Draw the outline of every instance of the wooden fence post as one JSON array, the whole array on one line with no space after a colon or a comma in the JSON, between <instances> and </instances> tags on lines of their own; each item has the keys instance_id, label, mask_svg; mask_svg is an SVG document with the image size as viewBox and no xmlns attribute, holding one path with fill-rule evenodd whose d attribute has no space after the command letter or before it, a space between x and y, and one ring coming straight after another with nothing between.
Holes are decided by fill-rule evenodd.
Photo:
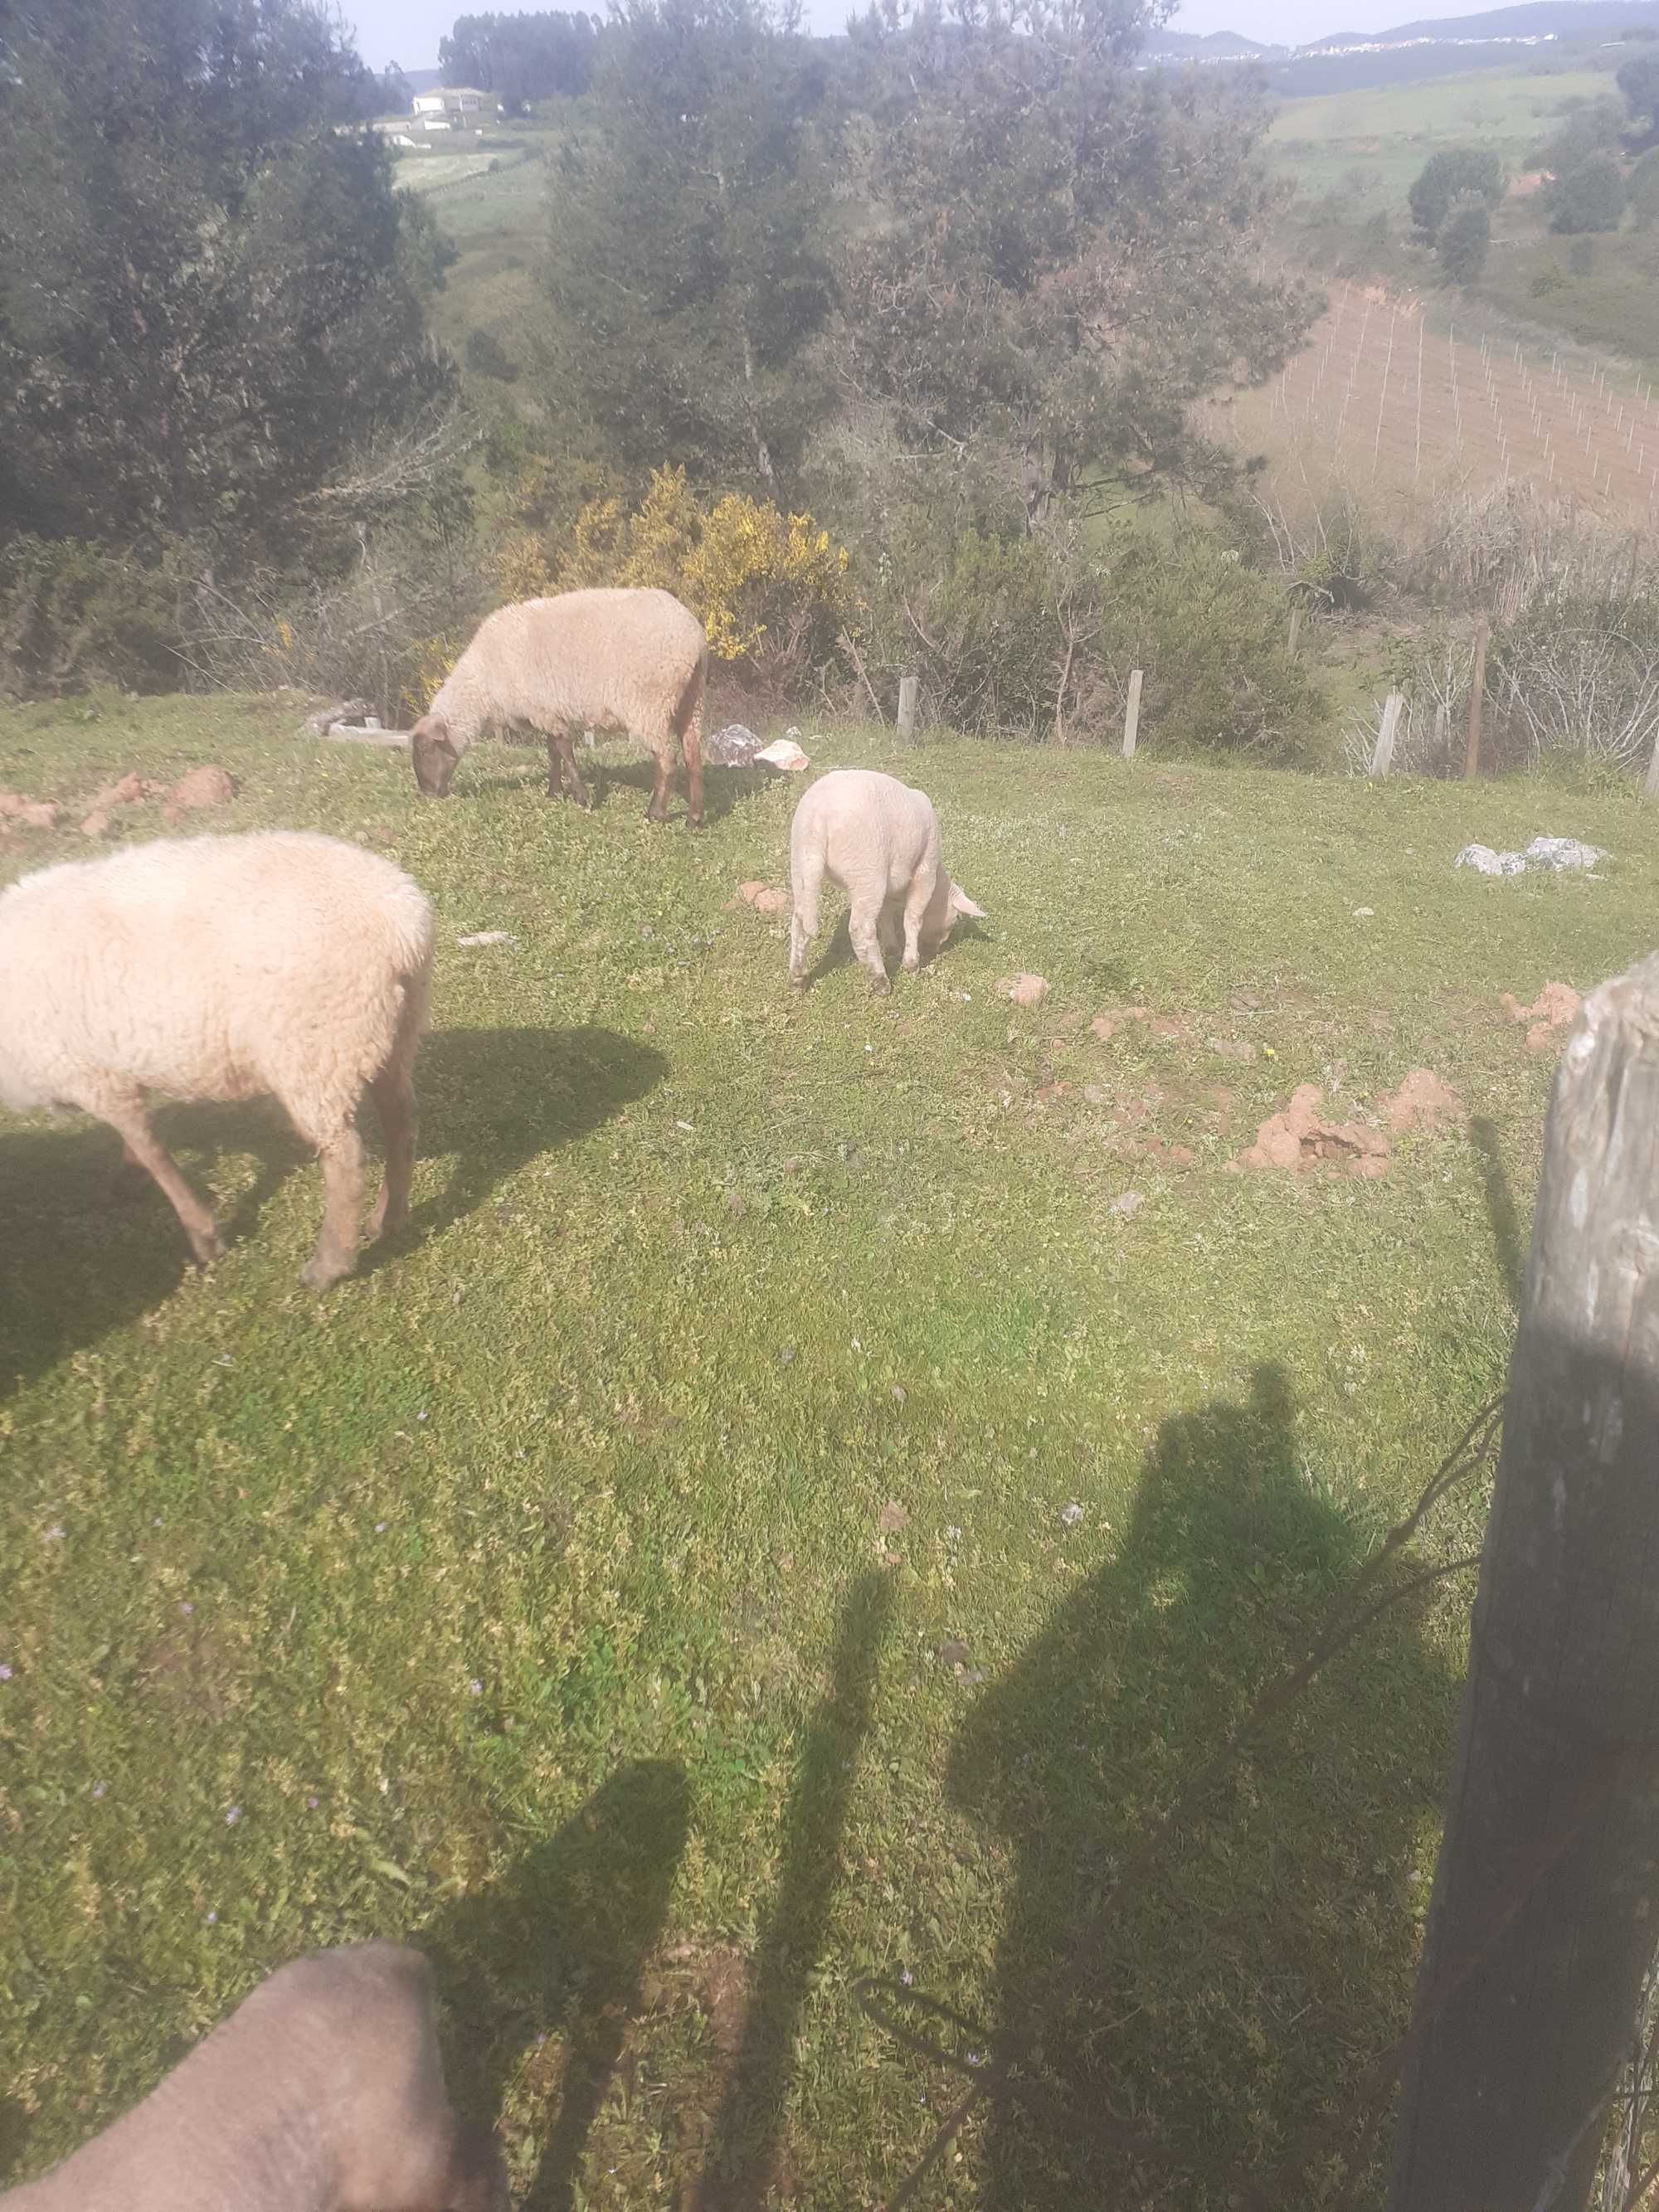
<instances>
[{"instance_id":1,"label":"wooden fence post","mask_svg":"<svg viewBox=\"0 0 1659 2212\"><path fill-rule=\"evenodd\" d=\"M1659 955L1593 994L1559 1062L1471 1636L1468 1669L1406 2065L1395 2149L1390 2212L1585 2212L1607 2109L1655 1941L1655 1866L1659 1858Z\"/></svg>"},{"instance_id":2,"label":"wooden fence post","mask_svg":"<svg viewBox=\"0 0 1659 2212\"><path fill-rule=\"evenodd\" d=\"M1294 659L1297 654L1304 611L1304 603L1299 599L1291 606L1287 641L1287 657Z\"/></svg>"},{"instance_id":3,"label":"wooden fence post","mask_svg":"<svg viewBox=\"0 0 1659 2212\"><path fill-rule=\"evenodd\" d=\"M1377 735L1368 771L1371 777L1385 777L1390 773L1399 719L1404 705L1404 696L1396 691L1387 695L1383 706Z\"/></svg>"},{"instance_id":4,"label":"wooden fence post","mask_svg":"<svg viewBox=\"0 0 1659 2212\"><path fill-rule=\"evenodd\" d=\"M1490 625L1488 617L1483 614L1479 619L1476 629L1464 775L1466 780L1473 780L1478 775L1483 708L1486 667Z\"/></svg>"},{"instance_id":5,"label":"wooden fence post","mask_svg":"<svg viewBox=\"0 0 1659 2212\"><path fill-rule=\"evenodd\" d=\"M1122 744L1122 757L1126 759L1132 758L1135 754L1138 739L1138 727L1143 683L1143 671L1137 667L1131 671L1128 687Z\"/></svg>"},{"instance_id":6,"label":"wooden fence post","mask_svg":"<svg viewBox=\"0 0 1659 2212\"><path fill-rule=\"evenodd\" d=\"M1449 721L1449 708L1448 703L1443 701L1436 704L1434 723L1434 753L1437 762L1443 758L1446 749Z\"/></svg>"},{"instance_id":7,"label":"wooden fence post","mask_svg":"<svg viewBox=\"0 0 1659 2212\"><path fill-rule=\"evenodd\" d=\"M1659 797L1659 725L1656 725L1654 745L1644 785L1644 798L1649 801Z\"/></svg>"},{"instance_id":8,"label":"wooden fence post","mask_svg":"<svg viewBox=\"0 0 1659 2212\"><path fill-rule=\"evenodd\" d=\"M900 678L896 716L896 730L899 737L907 738L914 734L919 690L919 678L914 674L907 674Z\"/></svg>"}]
</instances>

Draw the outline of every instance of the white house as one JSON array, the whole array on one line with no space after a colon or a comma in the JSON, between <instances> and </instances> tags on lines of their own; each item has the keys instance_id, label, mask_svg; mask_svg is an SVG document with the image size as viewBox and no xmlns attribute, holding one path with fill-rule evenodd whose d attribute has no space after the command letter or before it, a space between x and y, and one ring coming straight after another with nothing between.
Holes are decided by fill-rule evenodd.
<instances>
[{"instance_id":1,"label":"white house","mask_svg":"<svg viewBox=\"0 0 1659 2212\"><path fill-rule=\"evenodd\" d=\"M411 111L418 125L429 131L460 127L465 118L478 118L495 106L493 96L472 88L441 88L413 96Z\"/></svg>"}]
</instances>

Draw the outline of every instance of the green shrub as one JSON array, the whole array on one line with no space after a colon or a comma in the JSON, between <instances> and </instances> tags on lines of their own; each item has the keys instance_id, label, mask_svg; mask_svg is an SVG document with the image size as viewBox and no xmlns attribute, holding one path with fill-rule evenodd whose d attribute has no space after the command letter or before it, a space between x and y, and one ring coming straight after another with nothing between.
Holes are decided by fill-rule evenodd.
<instances>
[{"instance_id":1,"label":"green shrub","mask_svg":"<svg viewBox=\"0 0 1659 2212\"><path fill-rule=\"evenodd\" d=\"M1636 164L1628 180L1628 199L1636 228L1642 230L1651 229L1659 220L1659 146L1646 152Z\"/></svg>"},{"instance_id":2,"label":"green shrub","mask_svg":"<svg viewBox=\"0 0 1659 2212\"><path fill-rule=\"evenodd\" d=\"M1489 206L1497 204L1504 193L1503 169L1498 155L1491 150L1468 148L1445 150L1432 156L1411 187L1407 198L1416 226L1432 238L1437 234L1455 201L1472 194Z\"/></svg>"},{"instance_id":3,"label":"green shrub","mask_svg":"<svg viewBox=\"0 0 1659 2212\"><path fill-rule=\"evenodd\" d=\"M469 333L465 350L465 363L470 371L505 382L516 381L520 372L493 331L483 327L475 327Z\"/></svg>"},{"instance_id":4,"label":"green shrub","mask_svg":"<svg viewBox=\"0 0 1659 2212\"><path fill-rule=\"evenodd\" d=\"M107 684L143 693L178 689L183 678L180 592L164 568L149 567L91 542L21 537L0 548L0 691L21 698L58 696Z\"/></svg>"},{"instance_id":5,"label":"green shrub","mask_svg":"<svg viewBox=\"0 0 1659 2212\"><path fill-rule=\"evenodd\" d=\"M1595 262L1594 240L1588 237L1578 237L1573 240L1568 250L1568 266L1570 273L1576 277L1588 276L1593 273Z\"/></svg>"},{"instance_id":6,"label":"green shrub","mask_svg":"<svg viewBox=\"0 0 1659 2212\"><path fill-rule=\"evenodd\" d=\"M1484 266L1491 242L1491 216L1487 203L1476 194L1465 194L1453 203L1440 229L1436 246L1437 255L1449 279L1468 287L1477 282Z\"/></svg>"},{"instance_id":7,"label":"green shrub","mask_svg":"<svg viewBox=\"0 0 1659 2212\"><path fill-rule=\"evenodd\" d=\"M1153 741L1182 750L1243 752L1285 765L1316 765L1329 752L1328 702L1310 666L1287 651L1288 611L1281 588L1212 538L1196 538L1163 555L1130 555L1118 564L1109 581L1101 641L1108 665L1123 678L1137 665L1145 670L1141 729Z\"/></svg>"},{"instance_id":8,"label":"green shrub","mask_svg":"<svg viewBox=\"0 0 1659 2212\"><path fill-rule=\"evenodd\" d=\"M1578 234L1613 231L1619 228L1627 197L1626 182L1614 154L1605 149L1593 153L1576 167L1559 177L1547 191L1552 228L1561 234Z\"/></svg>"}]
</instances>

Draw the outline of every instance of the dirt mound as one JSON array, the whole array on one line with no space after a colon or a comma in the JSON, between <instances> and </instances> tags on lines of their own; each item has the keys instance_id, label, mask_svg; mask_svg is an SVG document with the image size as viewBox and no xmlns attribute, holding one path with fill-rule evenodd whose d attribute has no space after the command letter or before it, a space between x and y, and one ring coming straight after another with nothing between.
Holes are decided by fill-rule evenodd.
<instances>
[{"instance_id":1,"label":"dirt mound","mask_svg":"<svg viewBox=\"0 0 1659 2212\"><path fill-rule=\"evenodd\" d=\"M1503 994L1500 1001L1511 1022L1529 1024L1525 1040L1528 1049L1534 1052L1550 1050L1559 1040L1559 1032L1571 1024L1577 1018L1582 1002L1579 993L1561 981L1547 981L1532 1006L1522 1007L1514 994Z\"/></svg>"},{"instance_id":2,"label":"dirt mound","mask_svg":"<svg viewBox=\"0 0 1659 2212\"><path fill-rule=\"evenodd\" d=\"M1297 1089L1285 1109L1261 1123L1255 1143L1226 1164L1231 1172L1261 1171L1276 1168L1302 1173L1327 1164L1341 1167L1350 1175L1370 1179L1385 1173L1391 1152L1388 1138L1380 1131L1357 1121L1340 1124L1326 1120L1318 1111L1324 1095L1318 1086L1306 1084Z\"/></svg>"}]
</instances>

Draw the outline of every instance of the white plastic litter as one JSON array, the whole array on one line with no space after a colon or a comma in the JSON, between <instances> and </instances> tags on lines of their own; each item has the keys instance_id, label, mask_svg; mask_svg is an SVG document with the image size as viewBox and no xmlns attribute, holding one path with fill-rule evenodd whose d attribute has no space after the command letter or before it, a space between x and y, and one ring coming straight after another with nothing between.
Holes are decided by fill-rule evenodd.
<instances>
[{"instance_id":1,"label":"white plastic litter","mask_svg":"<svg viewBox=\"0 0 1659 2212\"><path fill-rule=\"evenodd\" d=\"M1498 852L1479 842L1468 845L1457 854L1455 866L1469 867L1486 876L1502 877L1517 875L1536 866L1553 871L1590 870L1608 856L1603 850L1575 839L1540 836L1534 838L1523 852Z\"/></svg>"},{"instance_id":2,"label":"white plastic litter","mask_svg":"<svg viewBox=\"0 0 1659 2212\"><path fill-rule=\"evenodd\" d=\"M489 946L502 944L516 944L517 940L511 933L501 930L491 930L458 937L455 943L461 947Z\"/></svg>"}]
</instances>

